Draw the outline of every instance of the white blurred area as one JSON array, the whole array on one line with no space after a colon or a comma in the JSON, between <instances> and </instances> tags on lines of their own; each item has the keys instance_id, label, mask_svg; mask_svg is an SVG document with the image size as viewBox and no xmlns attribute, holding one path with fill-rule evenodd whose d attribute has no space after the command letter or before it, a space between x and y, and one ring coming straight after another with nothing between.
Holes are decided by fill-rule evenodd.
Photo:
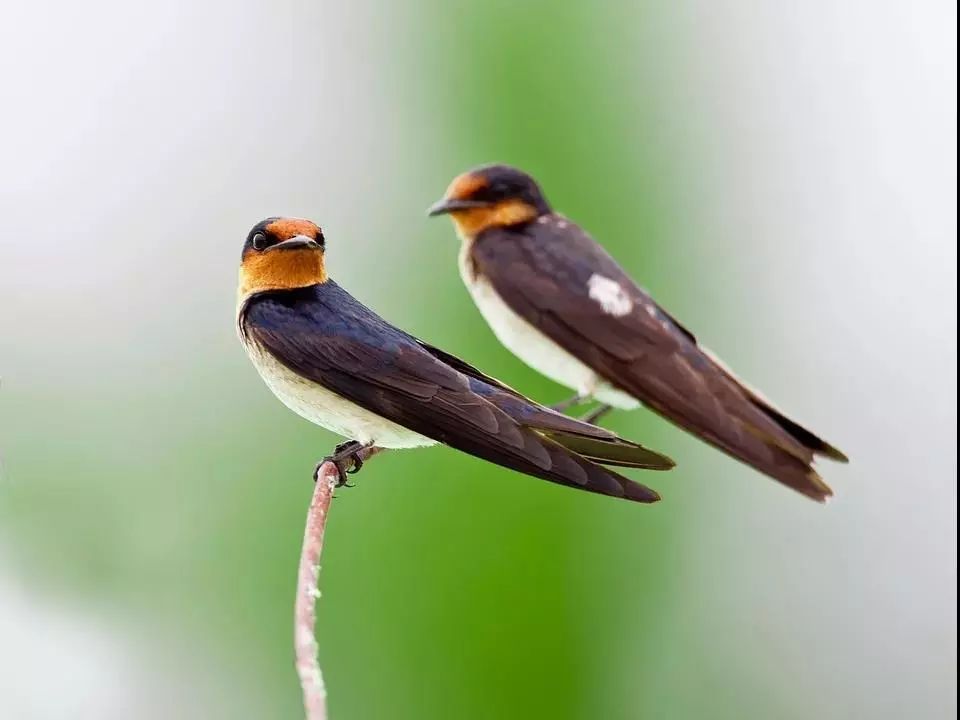
<instances>
[{"instance_id":1,"label":"white blurred area","mask_svg":"<svg viewBox=\"0 0 960 720\"><path fill-rule=\"evenodd\" d=\"M359 232L339 231L342 226L356 227L369 197L386 195L387 174L370 170L396 161L404 144L397 122L403 108L390 108L391 80L381 64L393 49L385 34L390 8L377 3L253 2L240 7L224 1L143 3L96 0L82 6L61 2L20 3L5 9L0 32L3 115L0 119L0 210L4 218L0 286L9 300L0 310L0 323L16 332L31 331L29 324L13 322L24 306L36 315L33 331L43 322L57 323L65 312L64 298L83 297L69 308L74 322L57 330L69 334L81 361L87 349L124 333L139 333L156 346L183 329L169 326L186 311L201 317L231 312L227 299L235 292L236 264L223 262L225 244L238 251L246 232L258 220L274 214L321 217L329 234L351 237L350 248L362 252L391 219L368 214ZM7 376L44 372L31 363L16 364L24 345L16 335L0 339Z\"/></svg>"},{"instance_id":2,"label":"white blurred area","mask_svg":"<svg viewBox=\"0 0 960 720\"><path fill-rule=\"evenodd\" d=\"M7 720L60 720L67 718L106 720L161 720L173 717L199 720L207 716L202 708L217 705L237 708L225 685L218 694L195 683L198 657L188 654L185 647L176 652L177 664L164 664L156 650L167 641L144 633L130 623L115 616L108 618L78 609L76 602L67 603L42 595L5 575L6 567L0 563L0 635L3 657L8 658L0 666L0 716Z\"/></svg>"},{"instance_id":3,"label":"white blurred area","mask_svg":"<svg viewBox=\"0 0 960 720\"><path fill-rule=\"evenodd\" d=\"M115 718L161 716L156 713L143 715L139 710L152 707L150 679L144 668L138 666L142 661L132 649L124 646L120 633L111 632L108 628L72 612L52 608L13 585L9 579L0 577L0 635L3 639L3 653L17 659L16 663L5 663L0 678L3 716L23 720L39 720L66 717Z\"/></svg>"},{"instance_id":4,"label":"white blurred area","mask_svg":"<svg viewBox=\"0 0 960 720\"><path fill-rule=\"evenodd\" d=\"M826 508L804 505L787 493L763 492L755 479L729 462L701 501L703 530L688 541L701 558L681 579L687 599L671 619L702 639L707 663L715 663L715 643L727 641L732 649L716 671L756 674L756 657L771 659L761 671L786 712L803 706L809 717L852 718L956 717L957 445L956 4L940 1L901 3L819 0L804 3L687 2L673 31L684 43L671 51L689 77L676 85L663 114L690 119L675 132L689 143L680 180L703 207L676 248L675 270L698 268L699 284L677 312L707 344L784 408L849 453L850 466L821 463L821 471L838 495ZM704 476L720 466L713 453L690 442L684 457L697 456ZM656 667L673 673L688 660L669 652Z\"/></svg>"}]
</instances>

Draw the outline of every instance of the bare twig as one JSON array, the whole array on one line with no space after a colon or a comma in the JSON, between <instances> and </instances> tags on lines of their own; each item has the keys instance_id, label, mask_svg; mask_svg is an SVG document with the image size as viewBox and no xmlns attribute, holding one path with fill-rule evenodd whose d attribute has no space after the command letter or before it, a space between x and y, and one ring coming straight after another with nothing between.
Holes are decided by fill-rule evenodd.
<instances>
[{"instance_id":1,"label":"bare twig","mask_svg":"<svg viewBox=\"0 0 960 720\"><path fill-rule=\"evenodd\" d=\"M339 473L333 462L328 461L323 464L318 472L314 491L308 511L299 568L295 606L294 641L296 666L302 688L306 720L326 720L327 716L325 687L317 656L318 646L315 637L316 601L320 594L317 587L326 521ZM380 448L372 447L360 451L361 460L365 460L380 451Z\"/></svg>"}]
</instances>

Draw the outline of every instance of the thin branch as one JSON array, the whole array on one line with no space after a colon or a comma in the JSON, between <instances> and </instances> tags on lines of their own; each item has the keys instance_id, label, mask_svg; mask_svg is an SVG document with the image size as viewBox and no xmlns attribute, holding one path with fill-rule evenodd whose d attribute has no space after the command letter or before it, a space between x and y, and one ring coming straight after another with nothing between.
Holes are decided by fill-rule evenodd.
<instances>
[{"instance_id":1,"label":"thin branch","mask_svg":"<svg viewBox=\"0 0 960 720\"><path fill-rule=\"evenodd\" d=\"M294 620L294 640L296 668L301 682L306 720L327 720L326 700L327 694L317 656L318 646L315 636L316 601L320 594L317 586L326 522L338 475L337 467L329 461L322 465L318 473L314 491L308 511L299 567ZM382 449L374 447L362 450L359 454L364 461Z\"/></svg>"}]
</instances>

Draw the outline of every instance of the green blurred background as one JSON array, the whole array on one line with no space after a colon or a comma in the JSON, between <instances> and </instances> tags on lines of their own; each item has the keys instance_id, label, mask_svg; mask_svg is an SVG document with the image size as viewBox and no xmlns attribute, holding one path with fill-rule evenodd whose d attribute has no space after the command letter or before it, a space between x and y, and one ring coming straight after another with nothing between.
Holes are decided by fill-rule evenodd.
<instances>
[{"instance_id":1,"label":"green blurred background","mask_svg":"<svg viewBox=\"0 0 960 720\"><path fill-rule=\"evenodd\" d=\"M334 502L324 560L318 636L333 718L949 718L956 712L956 8L936 1L882 9L866 2L761 3L384 2L125 3L99 0L82 7L56 2L11 8L0 32L3 85L0 298L0 718L297 718L302 711L291 651L291 607L312 466L338 439L290 414L263 386L234 336L234 287L240 246L251 224L274 213L307 216L324 225L333 277L387 318L548 403L567 393L523 366L496 343L463 289L454 264L458 246L449 223L422 216L454 175L481 162L508 161L534 173L557 208L586 225L656 297L748 378L851 455L851 466L822 468L840 497L824 509L796 496L642 412L614 414L609 425L680 460L675 473L645 477L666 499L648 508L565 490L439 448L380 456Z\"/></svg>"}]
</instances>

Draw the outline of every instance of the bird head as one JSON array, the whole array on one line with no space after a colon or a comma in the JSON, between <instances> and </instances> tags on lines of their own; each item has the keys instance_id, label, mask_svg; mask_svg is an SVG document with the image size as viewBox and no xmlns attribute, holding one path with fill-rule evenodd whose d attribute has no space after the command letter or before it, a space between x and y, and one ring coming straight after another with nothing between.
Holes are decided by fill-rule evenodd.
<instances>
[{"instance_id":1,"label":"bird head","mask_svg":"<svg viewBox=\"0 0 960 720\"><path fill-rule=\"evenodd\" d=\"M239 296L244 298L255 293L276 290L299 288L325 282L327 278L324 261L325 241L320 227L307 219L272 217L257 223L250 231L243 246L239 276Z\"/></svg>"},{"instance_id":2,"label":"bird head","mask_svg":"<svg viewBox=\"0 0 960 720\"><path fill-rule=\"evenodd\" d=\"M461 236L471 239L490 227L505 227L527 223L542 215L549 214L551 209L537 183L532 177L520 170L506 165L488 165L464 173L453 180L442 199L429 208L428 215L432 216L449 214Z\"/></svg>"}]
</instances>

